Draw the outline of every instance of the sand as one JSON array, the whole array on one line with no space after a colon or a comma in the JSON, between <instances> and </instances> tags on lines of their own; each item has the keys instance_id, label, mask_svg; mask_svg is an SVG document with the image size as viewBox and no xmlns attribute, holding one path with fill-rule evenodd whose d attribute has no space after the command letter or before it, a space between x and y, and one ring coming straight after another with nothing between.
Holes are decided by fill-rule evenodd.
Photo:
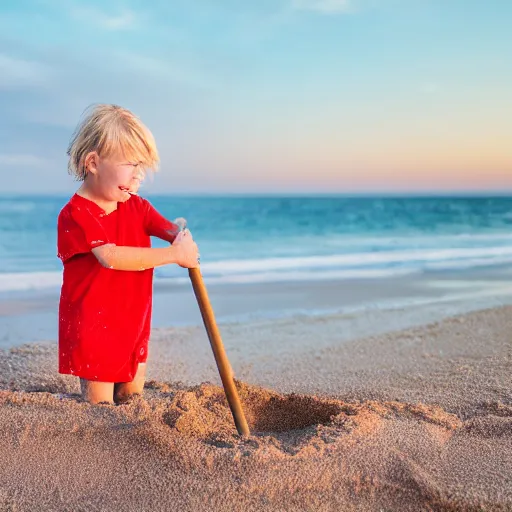
<instances>
[{"instance_id":1,"label":"sand","mask_svg":"<svg viewBox=\"0 0 512 512\"><path fill-rule=\"evenodd\" d=\"M181 354L197 350L197 340L208 343L200 328L158 329L153 334L148 380L144 395L120 406L90 405L79 400L77 379L56 373L56 345L52 342L29 344L0 352L0 510L139 511L168 510L199 511L246 510L250 511L451 510L512 510L512 307L507 306L452 317L429 325L356 339L344 339L340 328L346 320L338 315L227 325L222 330L231 348L235 339L243 340L245 350L229 352L252 435L241 439L237 434L213 364L189 368ZM275 354L258 350L253 361L248 346L267 343L270 335L281 349ZM296 340L294 351L286 348L289 337ZM196 357L203 364L207 355Z\"/></svg>"}]
</instances>

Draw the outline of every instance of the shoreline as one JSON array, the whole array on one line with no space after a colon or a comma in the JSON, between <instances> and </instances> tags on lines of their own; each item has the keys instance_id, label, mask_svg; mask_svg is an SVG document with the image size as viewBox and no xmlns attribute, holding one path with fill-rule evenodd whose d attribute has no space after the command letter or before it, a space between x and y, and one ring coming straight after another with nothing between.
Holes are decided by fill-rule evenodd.
<instances>
[{"instance_id":1,"label":"shoreline","mask_svg":"<svg viewBox=\"0 0 512 512\"><path fill-rule=\"evenodd\" d=\"M393 278L248 284L206 284L217 322L221 326L242 323L337 315L368 315L370 319L378 312L382 312L382 323L390 322L392 329L408 327L443 318L449 315L508 304L512 304L512 266L497 268L447 272L431 272L419 275L410 275ZM59 290L40 290L32 292L20 292L0 295L0 348L6 348L40 340L57 340ZM202 319L190 284L163 283L157 280L154 287L152 326L156 330L172 326L177 328L202 326ZM420 309L426 312L423 319L419 313ZM366 333L357 331L353 335L360 336ZM414 317L414 321L408 321L408 317Z\"/></svg>"}]
</instances>

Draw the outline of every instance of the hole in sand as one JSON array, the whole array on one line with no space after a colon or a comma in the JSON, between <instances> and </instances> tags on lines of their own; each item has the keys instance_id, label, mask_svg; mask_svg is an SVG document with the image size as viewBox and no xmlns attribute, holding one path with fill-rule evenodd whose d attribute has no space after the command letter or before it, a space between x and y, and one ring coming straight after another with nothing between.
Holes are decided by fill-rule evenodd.
<instances>
[{"instance_id":1,"label":"hole in sand","mask_svg":"<svg viewBox=\"0 0 512 512\"><path fill-rule=\"evenodd\" d=\"M320 398L315 396L293 394L283 395L270 390L256 387L237 381L237 385L245 414L252 435L262 436L269 435L274 437L284 435L288 432L294 432L294 436L308 435L305 429L322 425L330 425L334 419L337 426L341 426L351 414L355 414L350 407L336 400ZM206 440L220 437L233 440L237 433L234 424L233 419L222 388L207 383L190 390L177 392L163 417L165 423L186 435Z\"/></svg>"},{"instance_id":2,"label":"hole in sand","mask_svg":"<svg viewBox=\"0 0 512 512\"><path fill-rule=\"evenodd\" d=\"M283 432L303 429L307 427L320 424L325 425L329 424L335 416L341 413L342 409L339 404L313 397L297 395L292 394L287 396L272 396L265 400L257 400L248 406L246 412L248 422L252 433L260 433Z\"/></svg>"}]
</instances>

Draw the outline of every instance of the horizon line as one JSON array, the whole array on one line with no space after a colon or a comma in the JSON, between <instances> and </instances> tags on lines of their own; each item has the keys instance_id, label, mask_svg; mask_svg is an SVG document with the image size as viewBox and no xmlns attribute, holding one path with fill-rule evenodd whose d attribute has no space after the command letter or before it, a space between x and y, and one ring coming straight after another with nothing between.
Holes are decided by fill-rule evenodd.
<instances>
[{"instance_id":1,"label":"horizon line","mask_svg":"<svg viewBox=\"0 0 512 512\"><path fill-rule=\"evenodd\" d=\"M223 197L378 197L491 197L512 197L512 188L507 190L499 189L467 190L411 190L399 191L379 190L334 192L330 191L317 191L313 192L301 191L216 191L212 192L202 191L197 191L151 192L140 194L143 197ZM0 191L0 198L25 197L53 197L67 196L75 193L66 191L52 192L30 192Z\"/></svg>"}]
</instances>

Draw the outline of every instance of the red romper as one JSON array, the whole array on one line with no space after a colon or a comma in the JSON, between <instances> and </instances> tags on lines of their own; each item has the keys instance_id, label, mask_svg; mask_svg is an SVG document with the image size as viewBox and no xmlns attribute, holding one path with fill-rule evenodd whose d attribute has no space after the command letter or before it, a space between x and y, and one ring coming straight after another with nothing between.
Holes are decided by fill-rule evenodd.
<instances>
[{"instance_id":1,"label":"red romper","mask_svg":"<svg viewBox=\"0 0 512 512\"><path fill-rule=\"evenodd\" d=\"M117 209L109 214L92 201L75 194L61 211L58 218L58 255L64 267L59 309L59 373L70 374L89 380L108 382L128 382L133 380L139 364L147 361L152 307L152 287L153 269L138 271L122 271L103 267L91 251L95 247L110 243L120 246L151 247L150 235L172 242L179 231L179 227L162 217L148 201L134 194L127 201L118 203Z\"/></svg>"}]
</instances>

